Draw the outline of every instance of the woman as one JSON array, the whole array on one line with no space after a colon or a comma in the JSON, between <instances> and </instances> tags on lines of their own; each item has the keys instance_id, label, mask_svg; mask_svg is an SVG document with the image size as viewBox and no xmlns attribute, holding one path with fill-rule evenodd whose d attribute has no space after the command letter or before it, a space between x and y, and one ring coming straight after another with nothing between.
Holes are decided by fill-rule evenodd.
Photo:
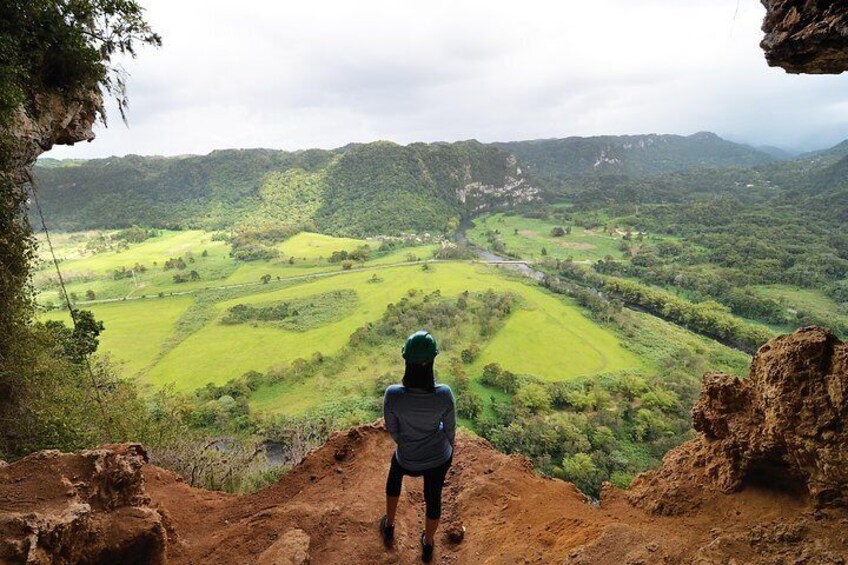
<instances>
[{"instance_id":1,"label":"woman","mask_svg":"<svg viewBox=\"0 0 848 565\"><path fill-rule=\"evenodd\" d=\"M422 561L431 562L435 535L441 515L441 496L446 474L451 464L455 439L455 402L451 389L446 385L436 385L432 364L439 351L435 339L427 331L419 331L408 337L402 351L406 366L402 385L392 385L387 388L384 399L384 417L387 430L397 445L391 461L386 487L386 515L381 519L380 529L386 544L391 545L394 535L395 518L404 475L424 477L424 495L426 506L425 528L421 535Z\"/></svg>"}]
</instances>

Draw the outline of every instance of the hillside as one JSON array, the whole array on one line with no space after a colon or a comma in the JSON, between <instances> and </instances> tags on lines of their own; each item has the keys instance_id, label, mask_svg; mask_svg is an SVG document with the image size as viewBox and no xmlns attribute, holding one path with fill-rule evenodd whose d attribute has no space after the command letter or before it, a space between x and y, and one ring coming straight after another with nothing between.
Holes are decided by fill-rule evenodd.
<instances>
[{"instance_id":1,"label":"hillside","mask_svg":"<svg viewBox=\"0 0 848 565\"><path fill-rule=\"evenodd\" d=\"M332 151L314 150L290 152L259 149L213 151L210 155L167 158L131 156L87 161L63 167L51 160L35 169L40 180L44 210L53 228L63 230L124 227L135 225L182 229L198 227L216 229L244 226L254 228L267 224L318 229L323 232L356 236L444 230L451 217L463 217L485 208L509 206L537 198L537 190L512 155L493 147L470 141L450 144L415 144L403 147L386 141L350 146Z\"/></svg>"},{"instance_id":2,"label":"hillside","mask_svg":"<svg viewBox=\"0 0 848 565\"><path fill-rule=\"evenodd\" d=\"M712 133L702 132L688 136L650 134L646 135L581 137L500 143L494 144L514 154L527 164L533 174L544 179L571 178L595 174L643 175L673 172L702 167L747 167L770 162L775 159L765 152L748 146L727 141Z\"/></svg>"},{"instance_id":3,"label":"hillside","mask_svg":"<svg viewBox=\"0 0 848 565\"><path fill-rule=\"evenodd\" d=\"M401 146L390 142L354 144L330 151L218 150L208 155L164 158L132 156L84 161L41 160L36 168L42 187L42 199L46 214L55 229L70 230L125 227L133 224L176 229L197 228L216 229L267 224L307 227L328 233L357 236L402 232L442 231L451 217L468 218L481 211L540 200L540 185L558 186L562 181L592 175L620 175L639 176L686 171L697 168L746 168L776 161L769 153L725 140L710 132L687 136L659 135L580 137L487 144L472 141Z\"/></svg>"},{"instance_id":4,"label":"hillside","mask_svg":"<svg viewBox=\"0 0 848 565\"><path fill-rule=\"evenodd\" d=\"M843 528L848 516L844 417L848 408L846 347L824 330L811 328L771 341L758 352L746 382L726 375L708 374L694 412L698 437L668 453L661 468L638 477L628 491L605 486L599 505L590 504L571 484L535 475L526 460L497 453L487 442L461 434L446 486L443 527L437 538L437 563L551 563L592 564L651 563L748 564L784 563L843 564L848 545ZM50 451L34 454L0 470L0 560L11 563L40 563L253 563L264 564L409 563L417 560L421 507L420 480L407 480L399 512L396 544L392 550L383 549L375 526L382 512L383 476L393 443L379 424L339 432L274 485L255 494L238 496L193 489L171 472L146 464L147 456L140 446L114 446L73 455Z\"/></svg>"}]
</instances>

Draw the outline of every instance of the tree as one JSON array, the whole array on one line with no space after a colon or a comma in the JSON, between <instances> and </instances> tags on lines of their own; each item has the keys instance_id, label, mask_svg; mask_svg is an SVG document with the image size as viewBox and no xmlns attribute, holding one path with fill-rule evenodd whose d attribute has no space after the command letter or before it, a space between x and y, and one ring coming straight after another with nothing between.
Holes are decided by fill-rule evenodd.
<instances>
[{"instance_id":1,"label":"tree","mask_svg":"<svg viewBox=\"0 0 848 565\"><path fill-rule=\"evenodd\" d=\"M457 404L456 409L459 416L471 420L476 419L480 414L482 412L483 406L482 400L479 395L469 390L465 390L462 394L458 394Z\"/></svg>"},{"instance_id":2,"label":"tree","mask_svg":"<svg viewBox=\"0 0 848 565\"><path fill-rule=\"evenodd\" d=\"M530 383L519 389L513 399L516 405L528 412L532 414L548 413L551 409L551 398L547 391L542 385L535 383Z\"/></svg>"},{"instance_id":3,"label":"tree","mask_svg":"<svg viewBox=\"0 0 848 565\"><path fill-rule=\"evenodd\" d=\"M471 364L476 359L479 354L479 346L472 343L466 348L462 350L460 356L463 363L467 364Z\"/></svg>"},{"instance_id":4,"label":"tree","mask_svg":"<svg viewBox=\"0 0 848 565\"><path fill-rule=\"evenodd\" d=\"M562 465L563 475L565 479L572 482L584 491L588 491L592 490L592 484L598 474L598 469L589 454L583 453L576 453L572 455L564 457L562 461Z\"/></svg>"},{"instance_id":5,"label":"tree","mask_svg":"<svg viewBox=\"0 0 848 565\"><path fill-rule=\"evenodd\" d=\"M500 376L502 372L501 366L497 363L490 363L484 366L481 381L488 386L498 386Z\"/></svg>"},{"instance_id":6,"label":"tree","mask_svg":"<svg viewBox=\"0 0 848 565\"><path fill-rule=\"evenodd\" d=\"M194 270L191 270L189 274L189 279L192 281L199 281L201 278L198 272Z\"/></svg>"},{"instance_id":7,"label":"tree","mask_svg":"<svg viewBox=\"0 0 848 565\"><path fill-rule=\"evenodd\" d=\"M86 296L87 300L92 301L96 299L96 295L94 291L91 289L87 289L86 294Z\"/></svg>"},{"instance_id":8,"label":"tree","mask_svg":"<svg viewBox=\"0 0 848 565\"><path fill-rule=\"evenodd\" d=\"M565 229L559 226L552 228L551 233L552 237L561 237L565 235L566 233Z\"/></svg>"},{"instance_id":9,"label":"tree","mask_svg":"<svg viewBox=\"0 0 848 565\"><path fill-rule=\"evenodd\" d=\"M104 328L103 323L95 319L91 311L74 309L71 316L74 321L73 329L68 327L63 322L52 320L45 323L45 327L54 335L61 344L67 357L78 364L83 362L86 357L94 353L99 345L99 336Z\"/></svg>"},{"instance_id":10,"label":"tree","mask_svg":"<svg viewBox=\"0 0 848 565\"><path fill-rule=\"evenodd\" d=\"M544 246L541 250L541 254L542 256L546 256L548 253L546 248Z\"/></svg>"},{"instance_id":11,"label":"tree","mask_svg":"<svg viewBox=\"0 0 848 565\"><path fill-rule=\"evenodd\" d=\"M349 260L343 260L341 264L343 270L351 270L353 266L353 262Z\"/></svg>"},{"instance_id":12,"label":"tree","mask_svg":"<svg viewBox=\"0 0 848 565\"><path fill-rule=\"evenodd\" d=\"M266 273L262 275L261 279L260 279L263 284L268 284L271 280L272 279L271 275Z\"/></svg>"},{"instance_id":13,"label":"tree","mask_svg":"<svg viewBox=\"0 0 848 565\"><path fill-rule=\"evenodd\" d=\"M103 420L91 411L92 403L86 401L83 380L69 359L57 354L56 341L48 330L33 320L34 304L28 286L31 264L35 257L35 243L26 216L28 194L20 184L25 159L32 156L30 145L52 143L51 134L36 140L34 135L15 136L13 126L22 115L36 116L43 131L57 131L64 128L55 118L71 114L71 103L80 116L105 119L101 91L115 96L122 116L127 105L125 75L112 65L113 55L134 55L140 44L160 45L161 41L144 20L142 6L134 0L7 0L0 9L0 150L0 259L3 274L0 278L0 408L4 423L0 428L0 452L11 457L44 447L79 448L87 439L89 444L121 438L104 438L102 432L94 431ZM78 133L67 128L63 143L73 143Z\"/></svg>"}]
</instances>

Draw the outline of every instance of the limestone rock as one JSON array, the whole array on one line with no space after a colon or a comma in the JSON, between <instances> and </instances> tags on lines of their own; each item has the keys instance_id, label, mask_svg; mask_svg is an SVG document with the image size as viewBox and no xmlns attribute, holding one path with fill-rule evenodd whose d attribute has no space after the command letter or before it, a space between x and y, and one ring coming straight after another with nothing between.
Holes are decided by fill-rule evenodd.
<instances>
[{"instance_id":1,"label":"limestone rock","mask_svg":"<svg viewBox=\"0 0 848 565\"><path fill-rule=\"evenodd\" d=\"M9 130L17 140L16 171L18 175L22 174L24 169L31 167L39 155L57 145L70 145L83 141L94 140L93 125L102 111L103 103L101 93L97 89L63 97L59 95L38 95L32 104L20 107ZM21 183L24 178L17 178Z\"/></svg>"},{"instance_id":2,"label":"limestone rock","mask_svg":"<svg viewBox=\"0 0 848 565\"><path fill-rule=\"evenodd\" d=\"M295 529L287 532L283 535L273 544L261 554L256 565L308 565L310 561L309 554L310 536L300 529Z\"/></svg>"},{"instance_id":3,"label":"limestone rock","mask_svg":"<svg viewBox=\"0 0 848 565\"><path fill-rule=\"evenodd\" d=\"M848 69L848 3L829 0L761 0L767 11L762 27L766 35L761 43L769 65L782 67L789 73L840 73Z\"/></svg>"},{"instance_id":4,"label":"limestone rock","mask_svg":"<svg viewBox=\"0 0 848 565\"><path fill-rule=\"evenodd\" d=\"M629 495L631 502L659 514L680 514L697 509L706 486L727 493L739 490L749 483L758 483L781 489L808 493L818 506L848 506L848 432L843 425L848 411L848 348L827 330L811 327L777 338L760 348L752 363L748 380L715 373L706 374L701 395L693 410L693 423L700 436L667 454L660 469L637 477Z\"/></svg>"},{"instance_id":5,"label":"limestone rock","mask_svg":"<svg viewBox=\"0 0 848 565\"><path fill-rule=\"evenodd\" d=\"M77 454L66 454L54 450L39 452L0 469L0 500L16 500L15 506L0 507L0 562L14 564L74 564L125 563L164 564L166 557L166 538L161 516L149 506L149 498L145 492L142 468L146 461L146 455L139 445L127 445L115 450L103 449L84 451Z\"/></svg>"}]
</instances>

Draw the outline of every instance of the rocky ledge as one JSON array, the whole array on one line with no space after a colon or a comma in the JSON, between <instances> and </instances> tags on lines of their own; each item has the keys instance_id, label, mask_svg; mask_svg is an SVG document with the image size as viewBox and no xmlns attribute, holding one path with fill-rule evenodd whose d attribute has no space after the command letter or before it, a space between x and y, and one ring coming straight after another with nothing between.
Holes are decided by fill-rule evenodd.
<instances>
[{"instance_id":1,"label":"rocky ledge","mask_svg":"<svg viewBox=\"0 0 848 565\"><path fill-rule=\"evenodd\" d=\"M781 67L790 73L835 74L848 70L848 3L831 0L761 0L767 11L762 27L766 35L761 43L769 65Z\"/></svg>"}]
</instances>

